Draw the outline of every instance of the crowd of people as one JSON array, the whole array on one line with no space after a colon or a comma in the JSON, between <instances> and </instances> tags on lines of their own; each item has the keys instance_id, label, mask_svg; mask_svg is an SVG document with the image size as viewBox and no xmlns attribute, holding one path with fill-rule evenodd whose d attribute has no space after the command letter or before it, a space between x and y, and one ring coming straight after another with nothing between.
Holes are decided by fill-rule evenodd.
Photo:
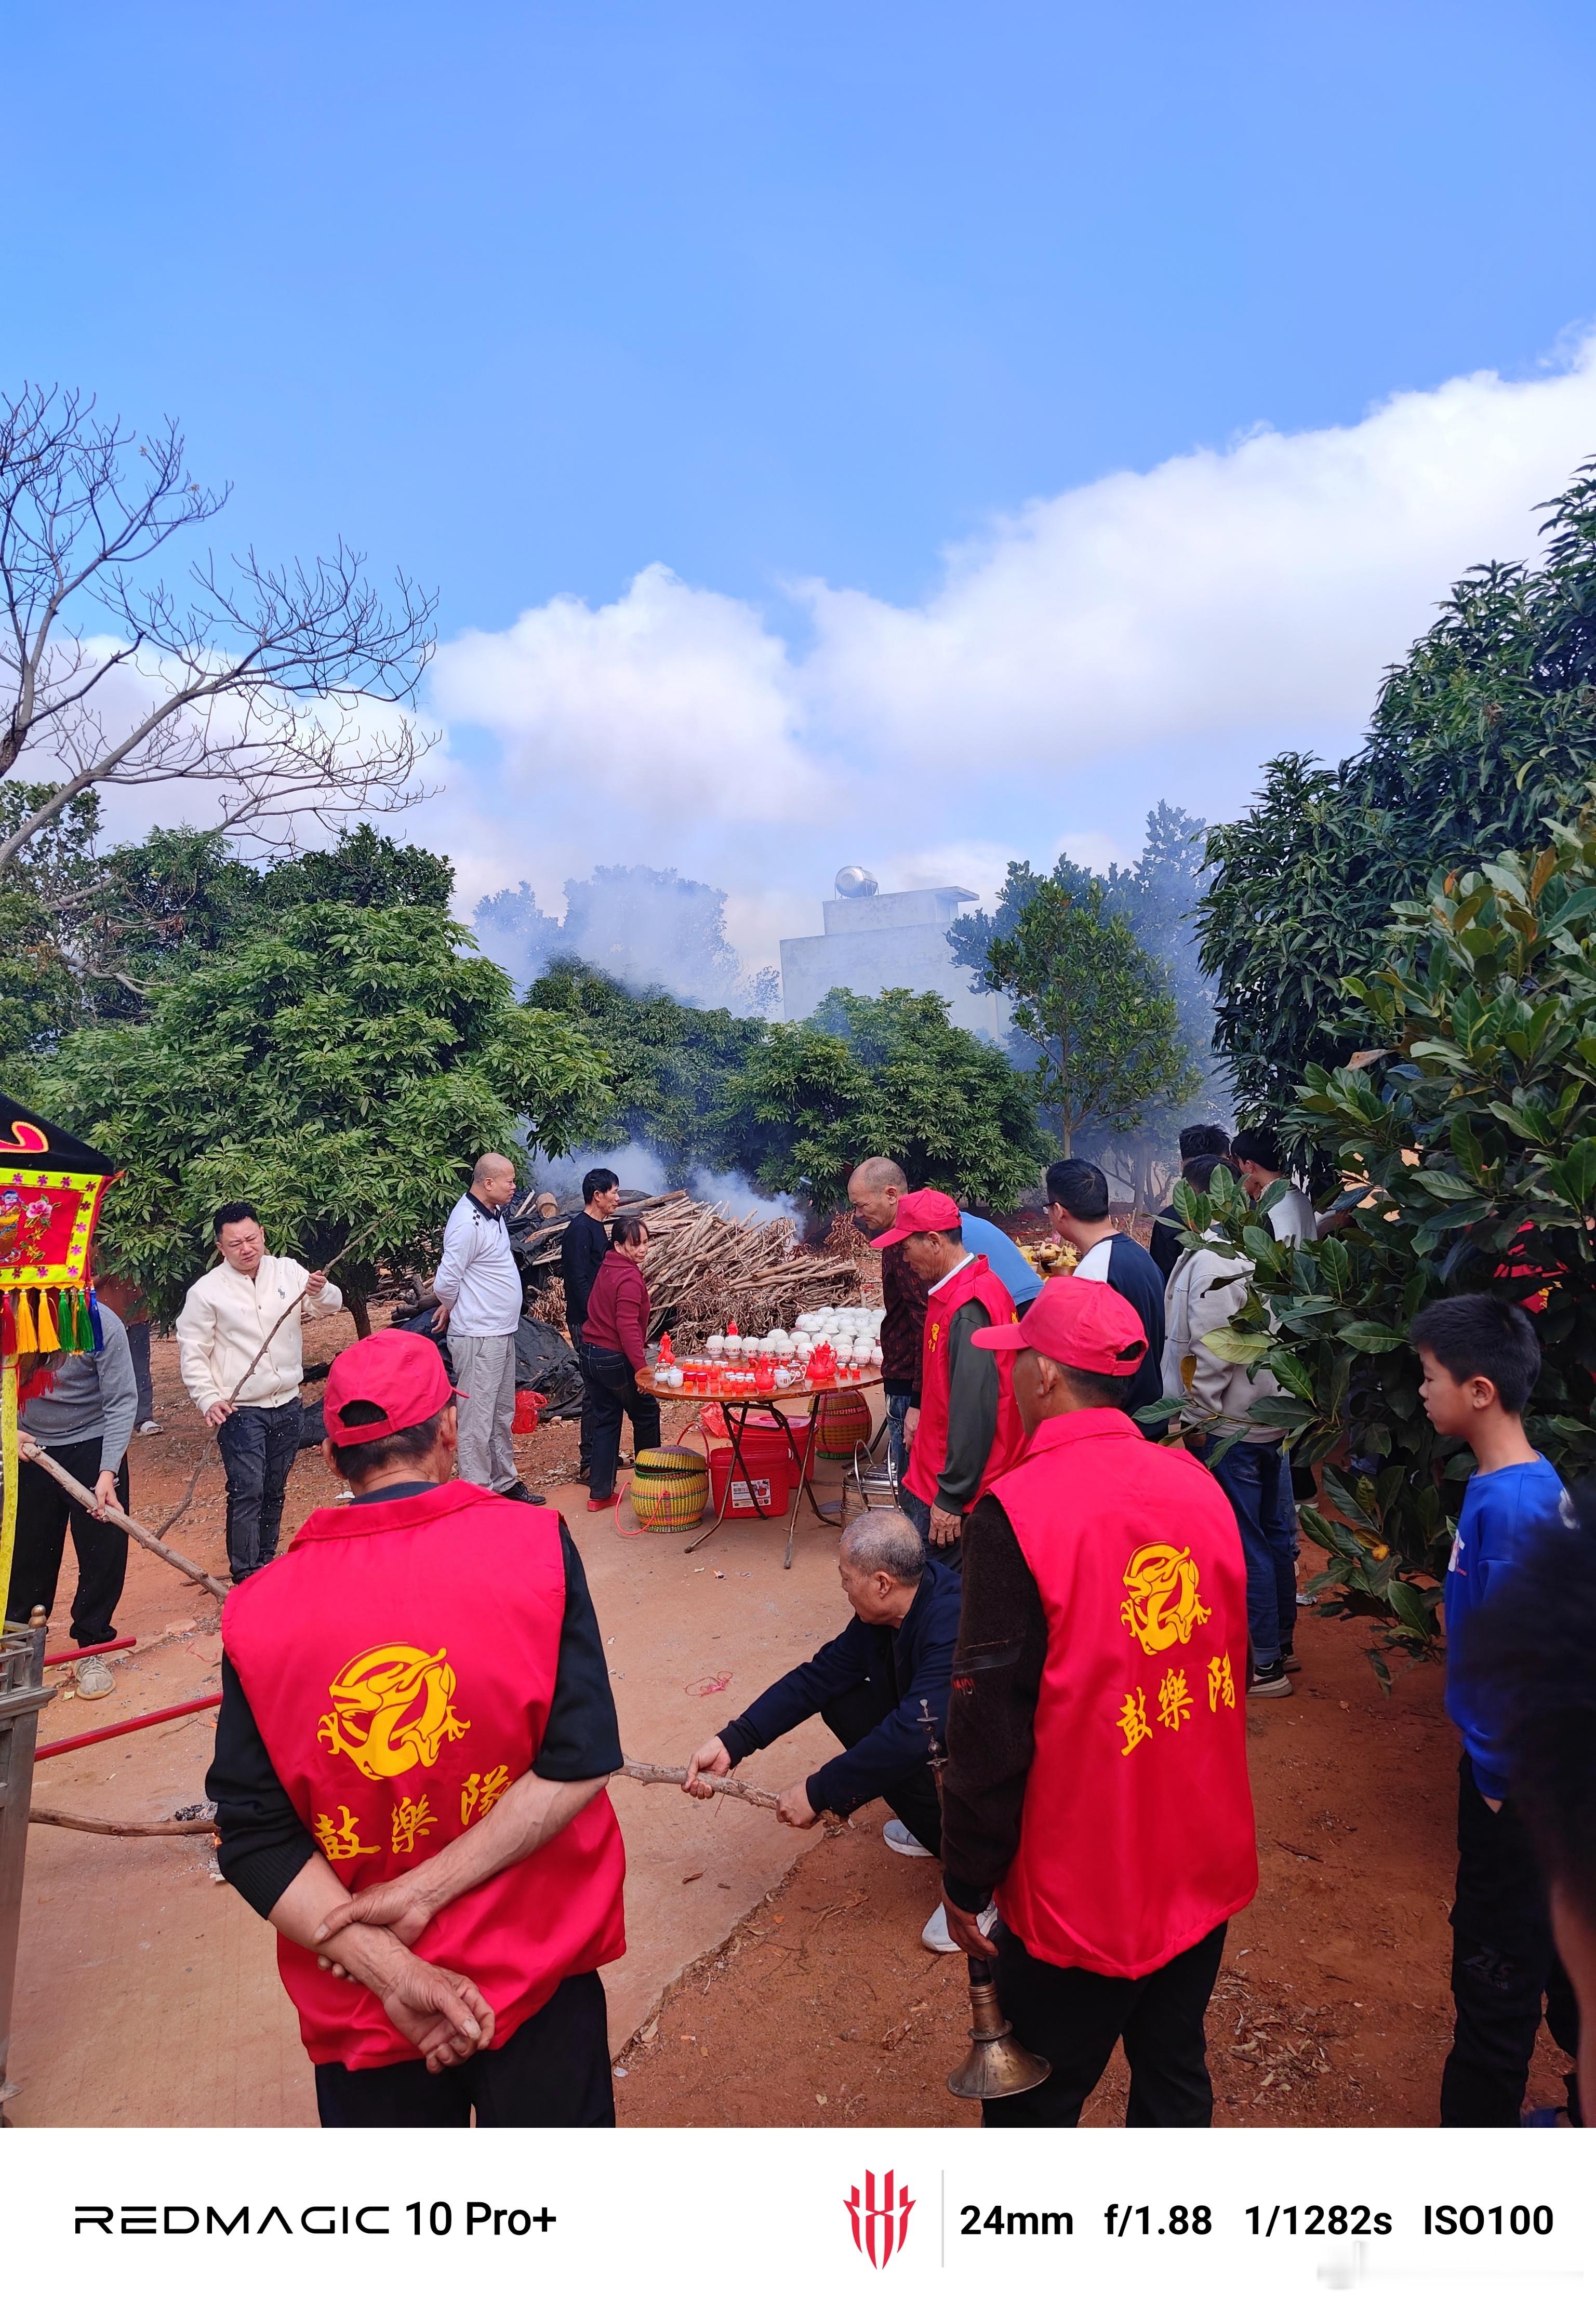
<instances>
[{"instance_id":1,"label":"crowd of people","mask_svg":"<svg viewBox=\"0 0 1596 2305\"><path fill-rule=\"evenodd\" d=\"M941 1874L927 1948L991 1961L1015 2037L1051 2066L1041 2086L984 2106L988 2125L1074 2125L1118 2043L1130 2066L1129 2124L1204 2126L1212 2116L1204 2020L1229 1924L1258 1884L1245 1726L1248 1702L1292 1696L1298 1600L1293 1466L1258 1405L1269 1384L1212 1347L1252 1269L1161 1211L1146 1249L1112 1215L1103 1171L1078 1158L1048 1168L1044 1199L1054 1235L1076 1249L1074 1272L1046 1282L1003 1230L872 1156L850 1178L849 1204L880 1259L886 1431L897 1509L862 1510L837 1548L845 1623L690 1755L690 1798L816 1715L840 1749L779 1795L778 1818L798 1831L882 1799L888 1848ZM390 1328L340 1353L326 1383L322 1453L344 1491L278 1549L287 1471L301 1441L301 1316L340 1303L327 1275L269 1254L257 1212L237 1202L215 1213L216 1265L193 1284L177 1325L183 1381L223 1452L232 1590L224 1612L223 1691L211 1774L223 1874L272 1927L328 2125L601 2125L615 2119L600 1968L624 1950L624 1847L605 1784L622 1759L605 1646L571 1530L518 1479L509 1435L521 1285L504 1222L514 1171L489 1154L447 1221L432 1338ZM1576 2124L1596 2035L1596 1790L1590 1517L1525 1437L1523 1414L1540 1366L1533 1322L1503 1297L1463 1294L1424 1307L1411 1331L1431 1425L1466 1444L1474 1462L1446 1578L1447 1702L1461 1739L1451 2046L1439 2088L1443 2125L1518 2125L1541 2022L1569 2059L1566 2118ZM592 1510L613 1501L624 1418L641 1449L658 1442L658 1404L639 1388L649 1328L646 1224L619 1212L618 1177L593 1170L562 1250L569 1330L583 1371L582 1461ZM23 1427L95 1495L70 1516L80 1565L72 1633L82 1647L112 1637L126 1543L99 1514L128 1498L125 1457L140 1404L124 1323L106 1306L103 1341L25 1402ZM1183 1173L1201 1190L1225 1162L1265 1212L1278 1239L1308 1238L1319 1220L1267 1131L1185 1133ZM60 1486L24 1464L8 1617L53 1605L70 1515Z\"/></svg>"}]
</instances>

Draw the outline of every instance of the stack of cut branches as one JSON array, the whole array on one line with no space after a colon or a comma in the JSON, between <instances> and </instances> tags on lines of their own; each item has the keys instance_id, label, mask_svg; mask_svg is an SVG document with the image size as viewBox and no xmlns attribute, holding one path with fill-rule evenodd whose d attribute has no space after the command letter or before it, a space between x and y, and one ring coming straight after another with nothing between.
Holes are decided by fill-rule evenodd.
<instances>
[{"instance_id":1,"label":"stack of cut branches","mask_svg":"<svg viewBox=\"0 0 1596 2305\"><path fill-rule=\"evenodd\" d=\"M734 1220L724 1204L711 1205L681 1192L624 1203L624 1212L641 1216L651 1237L645 1271L652 1303L654 1336L668 1329L676 1346L692 1349L734 1320L743 1333L763 1333L775 1326L790 1327L802 1311L862 1299L862 1270L851 1257L802 1249L790 1220ZM540 1317L551 1318L559 1246L565 1221L560 1219L522 1245L522 1255Z\"/></svg>"}]
</instances>

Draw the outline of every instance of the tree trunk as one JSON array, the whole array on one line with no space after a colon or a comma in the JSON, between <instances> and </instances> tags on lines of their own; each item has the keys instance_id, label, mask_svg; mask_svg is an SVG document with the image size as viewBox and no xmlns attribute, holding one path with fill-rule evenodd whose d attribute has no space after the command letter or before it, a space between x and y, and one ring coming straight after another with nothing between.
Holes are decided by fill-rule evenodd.
<instances>
[{"instance_id":1,"label":"tree trunk","mask_svg":"<svg viewBox=\"0 0 1596 2305\"><path fill-rule=\"evenodd\" d=\"M358 1339L364 1340L371 1334L371 1328L367 1297L347 1289L344 1292L345 1305L352 1317Z\"/></svg>"}]
</instances>

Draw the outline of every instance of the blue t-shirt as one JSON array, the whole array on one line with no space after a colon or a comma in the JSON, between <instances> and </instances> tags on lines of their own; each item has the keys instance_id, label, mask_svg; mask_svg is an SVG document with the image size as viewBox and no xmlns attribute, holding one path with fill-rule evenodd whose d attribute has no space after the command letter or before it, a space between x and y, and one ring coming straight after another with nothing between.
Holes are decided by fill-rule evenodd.
<instances>
[{"instance_id":1,"label":"blue t-shirt","mask_svg":"<svg viewBox=\"0 0 1596 2305\"><path fill-rule=\"evenodd\" d=\"M1561 1480L1549 1461L1538 1454L1532 1460L1486 1474L1476 1472L1468 1481L1444 1586L1445 1627L1448 1647L1447 1708L1462 1735L1481 1793L1499 1800L1507 1796L1507 1764L1499 1737L1465 1681L1456 1661L1468 1620L1523 1558L1532 1538L1546 1523L1567 1513L1568 1501Z\"/></svg>"},{"instance_id":2,"label":"blue t-shirt","mask_svg":"<svg viewBox=\"0 0 1596 2305\"><path fill-rule=\"evenodd\" d=\"M961 1224L964 1246L972 1254L985 1256L992 1272L1000 1280L1017 1308L1025 1305L1040 1293L1044 1277L1032 1267L1015 1243L994 1223L961 1212Z\"/></svg>"}]
</instances>

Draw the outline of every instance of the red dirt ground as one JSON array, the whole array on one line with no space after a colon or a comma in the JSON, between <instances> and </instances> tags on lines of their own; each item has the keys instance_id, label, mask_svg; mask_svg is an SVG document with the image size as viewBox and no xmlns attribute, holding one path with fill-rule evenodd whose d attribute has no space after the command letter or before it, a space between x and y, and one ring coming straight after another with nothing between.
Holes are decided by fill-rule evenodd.
<instances>
[{"instance_id":1,"label":"red dirt ground","mask_svg":"<svg viewBox=\"0 0 1596 2305\"><path fill-rule=\"evenodd\" d=\"M629 1848L629 1955L607 1978L624 2125L955 2124L975 2117L944 2089L967 2025L963 1961L925 1953L918 1932L938 1896L935 1867L889 1852L875 1805L832 1837L794 1835L760 1813L622 1782L615 1795ZM1298 1695L1251 1707L1249 1730L1262 1875L1259 1899L1233 1925L1209 2029L1222 2124L1430 2125L1449 2029L1447 1975L1456 1753L1435 1668L1419 1668L1380 1696L1356 1628L1303 1615ZM7 2112L22 2125L305 2125L314 2121L309 2075L263 1924L214 1877L208 1840L115 1841L39 1826L30 1837ZM520 1444L522 1469L571 1514L610 1645L626 1749L678 1763L701 1734L840 1624L831 1538L805 1514L790 1575L775 1532L730 1525L689 1560L675 1539L624 1537L561 1484L574 1468L574 1427L559 1424ZM217 1688L216 1606L136 1551L118 1627L140 1637L115 1697L92 1705L59 1697L42 1716L47 1742ZM83 1814L153 1819L201 1796L213 1719L207 1713L41 1765L34 1800ZM134 1511L154 1518L181 1494L204 1437L177 1384L174 1347L156 1346L157 1405L166 1435L133 1443ZM744 1765L744 1776L777 1790L813 1766L829 1742L813 1724ZM218 1472L173 1540L214 1571L224 1568ZM284 1526L331 1498L335 1484L309 1451L297 1463ZM1124 2075L1112 2067L1086 2114L1091 2125L1123 2120ZM1560 2103L1560 2063L1543 2037L1530 2102ZM343 1318L311 1330L306 1357L325 1358L349 1339ZM51 1645L65 1646L70 1552Z\"/></svg>"}]
</instances>

